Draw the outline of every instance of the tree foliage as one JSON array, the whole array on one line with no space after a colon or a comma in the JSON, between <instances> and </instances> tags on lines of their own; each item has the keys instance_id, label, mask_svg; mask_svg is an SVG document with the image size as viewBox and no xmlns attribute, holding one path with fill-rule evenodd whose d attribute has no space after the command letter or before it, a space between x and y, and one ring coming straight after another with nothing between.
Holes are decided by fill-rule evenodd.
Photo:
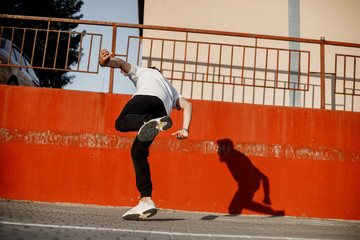
<instances>
[{"instance_id":1,"label":"tree foliage","mask_svg":"<svg viewBox=\"0 0 360 240\"><path fill-rule=\"evenodd\" d=\"M79 46L80 34L75 34L52 32L46 33L46 31L39 30L37 31L34 29L47 29L48 27L52 30L73 31L79 24L69 23L52 22L49 27L47 21L34 21L15 19L8 19L2 18L0 21L0 26L5 27L2 34L3 38L13 39L14 43L20 48L23 48L24 53L33 60L33 66L49 68L53 68L55 63L55 68L69 68L77 63L79 54ZM35 0L31 1L27 0L0 0L0 13L5 14L35 16L76 19L80 19L84 16L79 13L83 4L83 0ZM65 71L41 69L38 70L40 81L42 86L47 87L60 88L71 82L72 77ZM24 30L18 29L6 28L8 27L30 28L35 30L27 30L24 37ZM35 39L35 50L33 54L34 41ZM59 51L55 51L57 44ZM25 40L23 45L23 38Z\"/></svg>"}]
</instances>

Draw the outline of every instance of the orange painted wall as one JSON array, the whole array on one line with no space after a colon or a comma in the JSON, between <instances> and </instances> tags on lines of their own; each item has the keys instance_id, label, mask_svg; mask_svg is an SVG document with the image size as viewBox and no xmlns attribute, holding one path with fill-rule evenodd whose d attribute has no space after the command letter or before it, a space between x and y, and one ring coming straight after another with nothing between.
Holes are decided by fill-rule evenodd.
<instances>
[{"instance_id":1,"label":"orange painted wall","mask_svg":"<svg viewBox=\"0 0 360 240\"><path fill-rule=\"evenodd\" d=\"M149 158L154 188L153 198L158 208L226 213L259 214L279 214L283 212L288 216L295 216L360 220L360 113L255 105L193 100L194 111L189 140L182 141L172 138L171 133L181 127L182 112L174 111L171 116L174 122L172 129L159 135L152 145ZM135 133L119 133L114 128L114 122L122 108L131 96L123 95L22 87L0 86L0 198L55 202L63 202L123 206L137 205L138 197L130 154L130 149ZM219 155L217 140L227 138L235 145L231 155ZM269 185L269 194L272 205L262 204L267 178Z\"/></svg>"}]
</instances>

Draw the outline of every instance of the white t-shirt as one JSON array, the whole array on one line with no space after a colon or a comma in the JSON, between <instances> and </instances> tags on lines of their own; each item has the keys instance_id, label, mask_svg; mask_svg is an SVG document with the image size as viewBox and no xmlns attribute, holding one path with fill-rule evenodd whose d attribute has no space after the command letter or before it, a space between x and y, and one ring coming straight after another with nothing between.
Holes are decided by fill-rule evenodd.
<instances>
[{"instance_id":1,"label":"white t-shirt","mask_svg":"<svg viewBox=\"0 0 360 240\"><path fill-rule=\"evenodd\" d=\"M166 78L157 70L155 69L139 67L135 65L131 65L131 69L128 73L129 78L134 84L137 90L133 96L138 95L145 95L156 96L161 99L165 107L167 113L169 116L173 108L179 110L181 109L176 106L177 98L182 97Z\"/></svg>"}]
</instances>

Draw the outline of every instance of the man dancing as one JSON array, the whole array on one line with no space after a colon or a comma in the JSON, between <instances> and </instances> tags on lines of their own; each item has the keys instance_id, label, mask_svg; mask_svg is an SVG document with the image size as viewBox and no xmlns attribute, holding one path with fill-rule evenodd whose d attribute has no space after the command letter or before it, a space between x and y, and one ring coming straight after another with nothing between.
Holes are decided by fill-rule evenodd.
<instances>
[{"instance_id":1,"label":"man dancing","mask_svg":"<svg viewBox=\"0 0 360 240\"><path fill-rule=\"evenodd\" d=\"M141 195L140 203L128 211L122 216L126 220L141 220L155 215L157 211L154 203L151 199L152 189L153 191L148 160L150 146L155 137L162 131L169 129L172 125L172 121L169 116L173 108L179 110L183 109L183 124L181 129L172 134L178 139L187 139L189 135L189 130L192 114L192 104L179 94L167 79L155 68L145 68L136 66L129 63L118 58L114 58L114 54L109 52L106 48L100 51L99 62L101 66L105 66L113 68L119 68L126 73L137 89L131 100L126 104L116 121L115 128L120 132L139 131L132 145L131 152L131 157L133 162L136 178L136 186Z\"/></svg>"}]
</instances>

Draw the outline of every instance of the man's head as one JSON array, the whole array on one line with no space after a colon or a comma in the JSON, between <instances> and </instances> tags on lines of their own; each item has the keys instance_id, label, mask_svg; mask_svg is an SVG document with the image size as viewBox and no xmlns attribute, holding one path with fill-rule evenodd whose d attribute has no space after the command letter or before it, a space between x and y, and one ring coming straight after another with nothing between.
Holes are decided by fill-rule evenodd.
<instances>
[{"instance_id":1,"label":"man's head","mask_svg":"<svg viewBox=\"0 0 360 240\"><path fill-rule=\"evenodd\" d=\"M153 66L148 68L153 69L154 69L160 72L161 73L162 73L157 67Z\"/></svg>"},{"instance_id":2,"label":"man's head","mask_svg":"<svg viewBox=\"0 0 360 240\"><path fill-rule=\"evenodd\" d=\"M217 141L218 145L218 153L221 157L221 155L226 155L231 154L234 150L234 146L233 142L229 139L221 139Z\"/></svg>"}]
</instances>

